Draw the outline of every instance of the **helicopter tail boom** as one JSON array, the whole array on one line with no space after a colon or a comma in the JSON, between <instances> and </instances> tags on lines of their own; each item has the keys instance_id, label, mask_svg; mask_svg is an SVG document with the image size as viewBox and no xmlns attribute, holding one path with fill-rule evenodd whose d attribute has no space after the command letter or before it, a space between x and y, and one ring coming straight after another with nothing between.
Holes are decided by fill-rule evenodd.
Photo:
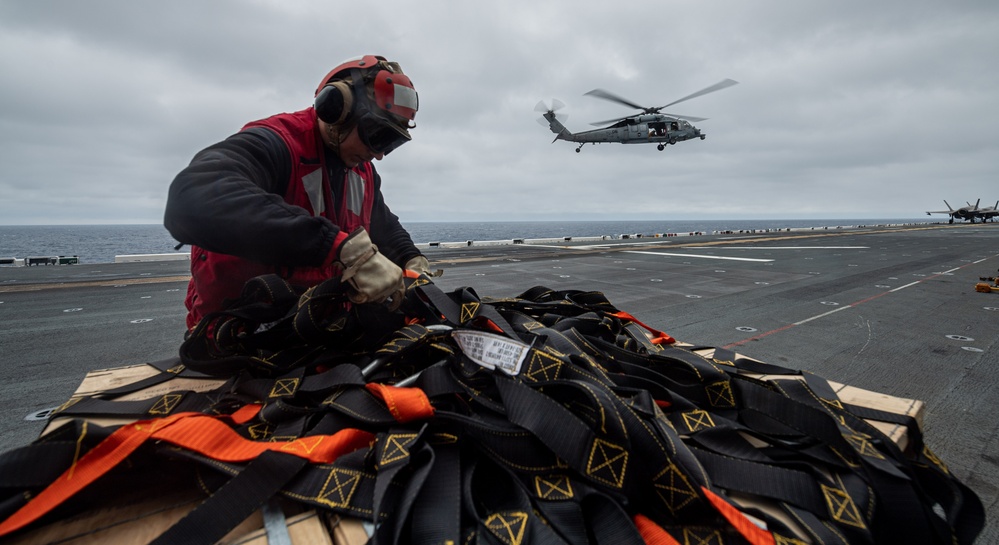
<instances>
[{"instance_id":1,"label":"helicopter tail boom","mask_svg":"<svg viewBox=\"0 0 999 545\"><path fill-rule=\"evenodd\" d=\"M547 112L543 115L549 124L549 128L556 136L555 140L571 140L573 134L558 120L553 112Z\"/></svg>"}]
</instances>

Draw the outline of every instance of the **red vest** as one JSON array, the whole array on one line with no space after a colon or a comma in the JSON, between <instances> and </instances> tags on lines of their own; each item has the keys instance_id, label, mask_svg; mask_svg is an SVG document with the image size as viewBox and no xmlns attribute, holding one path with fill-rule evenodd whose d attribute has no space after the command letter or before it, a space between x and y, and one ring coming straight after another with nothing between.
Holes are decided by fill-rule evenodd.
<instances>
[{"instance_id":1,"label":"red vest","mask_svg":"<svg viewBox=\"0 0 999 545\"><path fill-rule=\"evenodd\" d=\"M314 108L293 113L279 114L263 120L248 123L244 128L265 127L277 133L289 148L292 159L292 168L284 198L287 203L303 208L314 216L324 216L340 228L342 232L349 233L360 227L370 230L371 213L375 195L374 170L370 162L362 163L345 173L342 183L342 201L338 210L334 211L330 182L324 159L323 144L318 132ZM313 286L338 274L338 267L276 267L225 254L208 251L192 244L191 255L191 279L185 304L188 308L187 325L190 330L207 314L223 309L227 300L238 298L246 281L254 277L265 274L278 274L287 279L293 286Z\"/></svg>"}]
</instances>

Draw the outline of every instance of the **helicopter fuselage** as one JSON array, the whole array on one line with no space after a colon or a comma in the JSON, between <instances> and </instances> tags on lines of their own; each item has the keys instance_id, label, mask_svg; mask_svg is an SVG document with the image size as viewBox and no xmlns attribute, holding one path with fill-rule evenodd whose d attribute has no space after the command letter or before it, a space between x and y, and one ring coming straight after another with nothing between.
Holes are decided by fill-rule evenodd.
<instances>
[{"instance_id":1,"label":"helicopter fuselage","mask_svg":"<svg viewBox=\"0 0 999 545\"><path fill-rule=\"evenodd\" d=\"M702 121L706 119L664 113L662 110L681 102L736 85L737 81L727 79L665 105L656 107L646 107L602 89L595 89L584 94L641 110L641 113L592 124L599 125L614 123L606 127L574 133L568 130L557 117L555 112L566 105L554 98L549 108L543 101L538 103L534 110L542 113L541 122L547 121L550 129L556 136L554 141L561 140L579 143L577 154L586 143L616 143L631 144L654 143L661 152L667 145L696 138L704 140L706 136L689 121Z\"/></svg>"},{"instance_id":2,"label":"helicopter fuselage","mask_svg":"<svg viewBox=\"0 0 999 545\"><path fill-rule=\"evenodd\" d=\"M651 143L670 144L695 138L704 139L706 135L687 121L660 114L647 114L634 116L620 121L608 127L572 133L559 123L551 112L543 115L549 122L552 132L556 134L556 139L580 143L609 143L640 144Z\"/></svg>"}]
</instances>

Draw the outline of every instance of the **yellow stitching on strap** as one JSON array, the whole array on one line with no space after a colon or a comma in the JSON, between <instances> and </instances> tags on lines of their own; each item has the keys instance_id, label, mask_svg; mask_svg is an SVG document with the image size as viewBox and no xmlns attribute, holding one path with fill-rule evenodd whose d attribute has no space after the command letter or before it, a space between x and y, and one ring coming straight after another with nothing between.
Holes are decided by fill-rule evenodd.
<instances>
[{"instance_id":1,"label":"yellow stitching on strap","mask_svg":"<svg viewBox=\"0 0 999 545\"><path fill-rule=\"evenodd\" d=\"M867 438L858 434L851 435L845 434L842 436L855 448L857 452L863 455L883 460L885 458Z\"/></svg>"},{"instance_id":2,"label":"yellow stitching on strap","mask_svg":"<svg viewBox=\"0 0 999 545\"><path fill-rule=\"evenodd\" d=\"M928 459L932 462L942 471L946 474L950 474L949 470L945 464L927 447L924 445L922 453Z\"/></svg>"},{"instance_id":3,"label":"yellow stitching on strap","mask_svg":"<svg viewBox=\"0 0 999 545\"><path fill-rule=\"evenodd\" d=\"M286 378L284 379L280 379L275 382L268 396L272 398L294 395L299 384L299 378Z\"/></svg>"},{"instance_id":4,"label":"yellow stitching on strap","mask_svg":"<svg viewBox=\"0 0 999 545\"><path fill-rule=\"evenodd\" d=\"M409 456L409 447L415 440L418 434L412 433L405 434L392 434L387 437L379 464L384 465L403 459Z\"/></svg>"},{"instance_id":5,"label":"yellow stitching on strap","mask_svg":"<svg viewBox=\"0 0 999 545\"><path fill-rule=\"evenodd\" d=\"M529 517L528 513L519 511L509 511L491 514L485 521L485 525L495 536L508 545L521 545L523 542Z\"/></svg>"},{"instance_id":6,"label":"yellow stitching on strap","mask_svg":"<svg viewBox=\"0 0 999 545\"><path fill-rule=\"evenodd\" d=\"M149 409L148 414L155 415L165 415L170 413L180 402L183 396L182 394L166 394Z\"/></svg>"},{"instance_id":7,"label":"yellow stitching on strap","mask_svg":"<svg viewBox=\"0 0 999 545\"><path fill-rule=\"evenodd\" d=\"M621 447L596 437L592 444L586 470L586 474L597 480L618 488L623 486L628 460L628 452Z\"/></svg>"},{"instance_id":8,"label":"yellow stitching on strap","mask_svg":"<svg viewBox=\"0 0 999 545\"><path fill-rule=\"evenodd\" d=\"M732 407L736 405L730 383L726 381L720 381L707 385L705 388L710 403L716 407Z\"/></svg>"},{"instance_id":9,"label":"yellow stitching on strap","mask_svg":"<svg viewBox=\"0 0 999 545\"><path fill-rule=\"evenodd\" d=\"M685 424L688 428L690 432L694 432L704 429L715 427L716 424L714 423L710 413L699 409L683 413L681 413Z\"/></svg>"},{"instance_id":10,"label":"yellow stitching on strap","mask_svg":"<svg viewBox=\"0 0 999 545\"><path fill-rule=\"evenodd\" d=\"M694 529L685 526L683 530L684 545L723 545L725 544L719 531L717 530L709 530L705 529L708 533L702 534L695 533Z\"/></svg>"},{"instance_id":11,"label":"yellow stitching on strap","mask_svg":"<svg viewBox=\"0 0 999 545\"><path fill-rule=\"evenodd\" d=\"M843 524L863 529L867 528L852 498L843 490L826 486L820 483L822 489L826 499L830 514L834 520Z\"/></svg>"},{"instance_id":12,"label":"yellow stitching on strap","mask_svg":"<svg viewBox=\"0 0 999 545\"><path fill-rule=\"evenodd\" d=\"M461 304L463 305L461 306L460 319L460 323L464 323L473 318L476 314L479 308L479 303L475 302Z\"/></svg>"},{"instance_id":13,"label":"yellow stitching on strap","mask_svg":"<svg viewBox=\"0 0 999 545\"><path fill-rule=\"evenodd\" d=\"M334 507L346 507L350 506L350 501L360 482L360 473L333 467L330 472L325 483L315 499L317 502Z\"/></svg>"},{"instance_id":14,"label":"yellow stitching on strap","mask_svg":"<svg viewBox=\"0 0 999 545\"><path fill-rule=\"evenodd\" d=\"M522 370L522 376L537 381L544 381L555 380L560 376L560 372L564 362L557 358L544 352L537 350L531 350L526 371Z\"/></svg>"},{"instance_id":15,"label":"yellow stitching on strap","mask_svg":"<svg viewBox=\"0 0 999 545\"><path fill-rule=\"evenodd\" d=\"M248 427L248 432L252 440L266 440L273 434L273 430L271 426L265 423L257 423Z\"/></svg>"},{"instance_id":16,"label":"yellow stitching on strap","mask_svg":"<svg viewBox=\"0 0 999 545\"><path fill-rule=\"evenodd\" d=\"M564 500L573 498L574 494L571 483L566 475L552 475L547 477L535 476L535 482L536 492L539 498L551 500Z\"/></svg>"},{"instance_id":17,"label":"yellow stitching on strap","mask_svg":"<svg viewBox=\"0 0 999 545\"><path fill-rule=\"evenodd\" d=\"M657 493L671 513L675 515L680 510L692 502L698 495L689 482L687 478L673 462L666 468L653 479L653 485Z\"/></svg>"}]
</instances>

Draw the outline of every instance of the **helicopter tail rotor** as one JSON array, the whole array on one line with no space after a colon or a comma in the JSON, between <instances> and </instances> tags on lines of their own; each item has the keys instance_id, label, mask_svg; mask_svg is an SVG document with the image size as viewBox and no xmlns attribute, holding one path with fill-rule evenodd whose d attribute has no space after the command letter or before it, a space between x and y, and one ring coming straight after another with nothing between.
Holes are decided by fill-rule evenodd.
<instances>
[{"instance_id":1,"label":"helicopter tail rotor","mask_svg":"<svg viewBox=\"0 0 999 545\"><path fill-rule=\"evenodd\" d=\"M572 132L567 129L564 124L568 117L564 114L555 113L566 106L562 101L553 98L550 106L541 101L535 106L535 110L542 113L542 117L537 119L538 123L547 128L556 135L554 141L561 139L565 140L572 138Z\"/></svg>"},{"instance_id":2,"label":"helicopter tail rotor","mask_svg":"<svg viewBox=\"0 0 999 545\"><path fill-rule=\"evenodd\" d=\"M543 100L538 102L534 109L543 115L537 119L538 123L544 126L550 126L550 121L547 117L548 113L555 118L559 122L564 124L569 117L565 114L555 114L566 106L563 102L553 97L551 106L547 105Z\"/></svg>"}]
</instances>

